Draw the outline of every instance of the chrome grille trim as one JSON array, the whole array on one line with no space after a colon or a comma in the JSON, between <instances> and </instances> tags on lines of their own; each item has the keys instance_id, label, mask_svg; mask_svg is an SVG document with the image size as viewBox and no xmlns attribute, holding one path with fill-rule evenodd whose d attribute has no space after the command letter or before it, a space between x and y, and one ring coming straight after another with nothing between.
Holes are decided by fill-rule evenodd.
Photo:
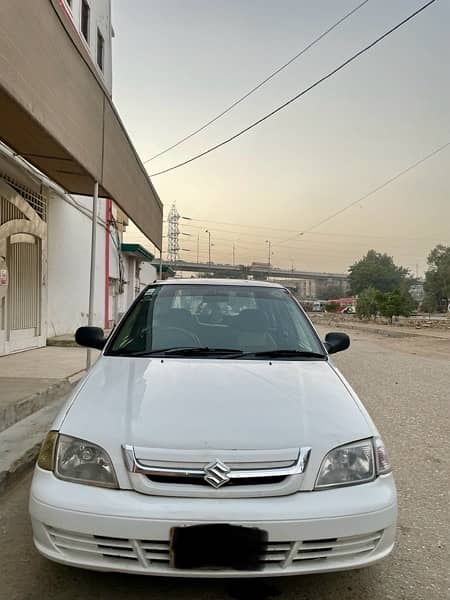
<instances>
[{"instance_id":1,"label":"chrome grille trim","mask_svg":"<svg viewBox=\"0 0 450 600\"><path fill-rule=\"evenodd\" d=\"M126 466L130 473L137 473L148 476L178 477L195 478L204 478L206 474L204 469L159 467L155 466L148 466L137 460L133 445L126 444L122 446ZM305 470L309 458L311 447L301 447L297 459L290 467L276 467L268 469L235 469L231 468L227 475L228 479L247 479L262 478L285 477L302 474Z\"/></svg>"}]
</instances>

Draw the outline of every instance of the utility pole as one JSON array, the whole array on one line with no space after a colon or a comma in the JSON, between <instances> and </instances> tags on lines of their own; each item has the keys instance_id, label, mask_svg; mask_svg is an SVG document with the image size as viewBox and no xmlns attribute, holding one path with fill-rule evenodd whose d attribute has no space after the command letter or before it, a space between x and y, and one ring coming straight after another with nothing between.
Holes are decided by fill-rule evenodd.
<instances>
[{"instance_id":1,"label":"utility pole","mask_svg":"<svg viewBox=\"0 0 450 600\"><path fill-rule=\"evenodd\" d=\"M233 243L233 261L232 263L234 267L235 265L235 243Z\"/></svg>"},{"instance_id":2,"label":"utility pole","mask_svg":"<svg viewBox=\"0 0 450 600\"><path fill-rule=\"evenodd\" d=\"M200 237L198 233L197 235L197 265L199 262L199 237Z\"/></svg>"},{"instance_id":3,"label":"utility pole","mask_svg":"<svg viewBox=\"0 0 450 600\"><path fill-rule=\"evenodd\" d=\"M176 208L175 204L173 204L169 212L167 220L168 224L168 253L167 257L169 262L175 264L179 258L179 237L180 233L179 230L179 222L180 216Z\"/></svg>"},{"instance_id":4,"label":"utility pole","mask_svg":"<svg viewBox=\"0 0 450 600\"><path fill-rule=\"evenodd\" d=\"M97 225L98 203L98 182L95 182L94 187L93 201L92 218L91 243L90 272L89 298L88 313L88 326L93 327L94 304L95 282L96 251L96 235ZM86 365L88 370L91 366L91 349L87 348Z\"/></svg>"},{"instance_id":5,"label":"utility pole","mask_svg":"<svg viewBox=\"0 0 450 600\"><path fill-rule=\"evenodd\" d=\"M205 230L206 233L208 233L209 238L208 251L209 260L208 258L208 264L211 265L211 234L210 230Z\"/></svg>"}]
</instances>

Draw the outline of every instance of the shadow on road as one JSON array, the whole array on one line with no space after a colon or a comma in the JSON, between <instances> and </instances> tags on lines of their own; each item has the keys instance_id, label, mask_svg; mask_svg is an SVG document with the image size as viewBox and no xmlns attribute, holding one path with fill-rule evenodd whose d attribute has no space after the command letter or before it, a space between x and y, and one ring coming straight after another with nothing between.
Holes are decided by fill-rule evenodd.
<instances>
[{"instance_id":1,"label":"shadow on road","mask_svg":"<svg viewBox=\"0 0 450 600\"><path fill-rule=\"evenodd\" d=\"M56 597L60 600L73 599L94 600L133 600L137 599L154 600L272 600L324 600L328 599L355 600L382 598L384 600L389 597L380 586L383 576L377 566L359 571L265 579L187 579L91 572L55 564L38 557L39 566L36 574L39 582L39 592L35 587L36 595L27 595L26 598Z\"/></svg>"}]
</instances>

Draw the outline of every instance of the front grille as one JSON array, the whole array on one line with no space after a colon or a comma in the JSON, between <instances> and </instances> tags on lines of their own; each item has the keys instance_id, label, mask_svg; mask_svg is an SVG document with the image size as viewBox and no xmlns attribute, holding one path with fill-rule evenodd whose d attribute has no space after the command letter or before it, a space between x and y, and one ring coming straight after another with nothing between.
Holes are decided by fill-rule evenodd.
<instances>
[{"instance_id":1,"label":"front grille","mask_svg":"<svg viewBox=\"0 0 450 600\"><path fill-rule=\"evenodd\" d=\"M50 538L58 550L75 560L85 559L90 563L95 563L100 566L106 562L113 567L133 563L139 570L152 572L162 568L171 570L169 540L136 540L78 533L47 527ZM342 561L358 558L373 551L381 539L383 531L349 537L316 539L297 541L268 541L265 553L261 559L261 567L269 569L274 567L284 569L306 565L312 562L337 560Z\"/></svg>"},{"instance_id":2,"label":"front grille","mask_svg":"<svg viewBox=\"0 0 450 600\"><path fill-rule=\"evenodd\" d=\"M268 451L256 450L174 450L136 447L127 444L122 447L126 466L129 472L130 481L134 489L143 494L184 497L214 497L229 498L238 497L285 496L300 491L310 452L310 447L279 449L273 449Z\"/></svg>"},{"instance_id":3,"label":"front grille","mask_svg":"<svg viewBox=\"0 0 450 600\"><path fill-rule=\"evenodd\" d=\"M156 483L169 484L176 484L206 486L204 487L211 488L210 484L202 477L185 477L159 476L153 475L151 476L147 476L147 479ZM227 483L227 487L254 485L267 485L280 483L284 481L287 477L279 476L272 476L274 477L256 478L258 477L251 478L231 480Z\"/></svg>"}]
</instances>

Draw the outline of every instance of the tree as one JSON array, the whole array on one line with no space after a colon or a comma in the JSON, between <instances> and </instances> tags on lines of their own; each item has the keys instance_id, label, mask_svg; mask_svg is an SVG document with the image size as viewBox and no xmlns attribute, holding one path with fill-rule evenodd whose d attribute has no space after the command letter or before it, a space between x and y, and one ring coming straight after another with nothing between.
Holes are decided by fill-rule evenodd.
<instances>
[{"instance_id":1,"label":"tree","mask_svg":"<svg viewBox=\"0 0 450 600\"><path fill-rule=\"evenodd\" d=\"M373 250L369 250L365 256L350 267L349 282L352 294L358 294L368 288L374 288L382 292L391 291L395 289L407 289L411 283L411 277L408 269L395 265L393 258L386 254L382 254Z\"/></svg>"},{"instance_id":2,"label":"tree","mask_svg":"<svg viewBox=\"0 0 450 600\"><path fill-rule=\"evenodd\" d=\"M365 289L359 294L356 307L356 312L359 317L369 319L373 316L375 319L378 312L379 306L380 292L372 287L370 287Z\"/></svg>"},{"instance_id":3,"label":"tree","mask_svg":"<svg viewBox=\"0 0 450 600\"><path fill-rule=\"evenodd\" d=\"M450 247L439 244L430 253L427 260L429 268L425 275L425 281L424 288L426 296L425 299L425 305L429 308L431 312L441 307L447 309L450 297Z\"/></svg>"},{"instance_id":4,"label":"tree","mask_svg":"<svg viewBox=\"0 0 450 600\"><path fill-rule=\"evenodd\" d=\"M379 311L381 315L390 319L391 324L394 316L409 316L414 308L414 302L410 295L398 289L379 295L378 302Z\"/></svg>"}]
</instances>

